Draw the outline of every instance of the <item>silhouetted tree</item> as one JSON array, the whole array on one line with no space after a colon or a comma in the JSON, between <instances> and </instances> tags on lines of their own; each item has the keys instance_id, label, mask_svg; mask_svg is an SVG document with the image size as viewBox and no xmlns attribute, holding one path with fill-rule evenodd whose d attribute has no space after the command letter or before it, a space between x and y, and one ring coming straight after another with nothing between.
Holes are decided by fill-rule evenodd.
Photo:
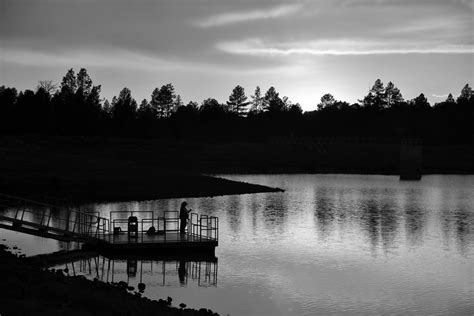
<instances>
[{"instance_id":1,"label":"silhouetted tree","mask_svg":"<svg viewBox=\"0 0 474 316\"><path fill-rule=\"evenodd\" d=\"M112 101L112 117L115 123L115 126L119 134L126 134L132 131L134 126L133 121L135 120L137 112L137 104L135 100L131 97L131 91L127 88L123 88L120 93L118 98L114 97Z\"/></svg>"},{"instance_id":2,"label":"silhouetted tree","mask_svg":"<svg viewBox=\"0 0 474 316\"><path fill-rule=\"evenodd\" d=\"M52 82L54 81L50 80L41 80L38 82L37 89L38 90L41 88L45 90L48 94L53 95L57 90L57 85Z\"/></svg>"},{"instance_id":3,"label":"silhouetted tree","mask_svg":"<svg viewBox=\"0 0 474 316\"><path fill-rule=\"evenodd\" d=\"M81 68L77 75L77 90L81 89L85 97L86 97L90 94L92 87L92 81L85 68Z\"/></svg>"},{"instance_id":4,"label":"silhouetted tree","mask_svg":"<svg viewBox=\"0 0 474 316\"><path fill-rule=\"evenodd\" d=\"M111 118L112 116L112 107L109 101L106 99L103 104L102 107L102 112L105 118Z\"/></svg>"},{"instance_id":5,"label":"silhouetted tree","mask_svg":"<svg viewBox=\"0 0 474 316\"><path fill-rule=\"evenodd\" d=\"M170 116L174 108L176 95L175 94L173 85L170 82L169 84L163 85L160 89L157 98L158 106L157 111L158 109L158 116L162 118L165 118Z\"/></svg>"},{"instance_id":6,"label":"silhouetted tree","mask_svg":"<svg viewBox=\"0 0 474 316\"><path fill-rule=\"evenodd\" d=\"M255 115L263 112L264 108L264 99L261 95L261 91L259 86L257 86L255 90L254 95L251 96L252 100L251 103L251 107L249 111L250 116L251 115Z\"/></svg>"},{"instance_id":7,"label":"silhouetted tree","mask_svg":"<svg viewBox=\"0 0 474 316\"><path fill-rule=\"evenodd\" d=\"M393 106L393 105L397 105L401 104L404 100L400 91L391 81L389 81L385 89L385 90L384 96L385 106L389 108Z\"/></svg>"},{"instance_id":8,"label":"silhouetted tree","mask_svg":"<svg viewBox=\"0 0 474 316\"><path fill-rule=\"evenodd\" d=\"M390 81L385 88L379 78L365 97L359 101L364 109L358 105L336 100L331 94L325 94L318 105L318 111L302 113L301 105L292 103L286 96L281 98L274 87L270 87L263 98L257 85L247 118L238 118L234 113L244 114L243 109L249 104L241 85L234 88L228 102L223 104L212 98L204 100L200 108L196 102L190 102L185 106L171 83L153 90L150 102L143 100L138 109L129 89L123 88L118 97L113 97L111 104L106 99L101 105L100 85L95 86L84 67L76 74L70 68L62 79L59 92L51 81L46 80L40 81L35 91L27 90L18 93L14 88L0 87L0 132L23 132L90 135L104 134L126 136L191 138L231 140L250 139L264 139L268 137L305 136L352 136L357 135L374 137L420 137L436 142L471 142L474 134L474 100L472 88L466 83L457 99L450 94L446 100L431 107L423 93L408 102L404 102L400 91Z\"/></svg>"},{"instance_id":9,"label":"silhouetted tree","mask_svg":"<svg viewBox=\"0 0 474 316\"><path fill-rule=\"evenodd\" d=\"M85 106L85 118L89 125L95 132L100 128L99 125L101 123L102 115L102 108L100 94L101 89L101 85L96 86L92 86L92 81L90 81L92 88L86 88L91 90L87 95L85 101L84 108ZM79 88L83 90L83 87Z\"/></svg>"},{"instance_id":10,"label":"silhouetted tree","mask_svg":"<svg viewBox=\"0 0 474 316\"><path fill-rule=\"evenodd\" d=\"M18 95L16 104L19 122L21 131L35 131L40 122L37 120L41 120L41 111L36 102L35 93L31 90L26 90L19 93Z\"/></svg>"},{"instance_id":11,"label":"silhouetted tree","mask_svg":"<svg viewBox=\"0 0 474 316\"><path fill-rule=\"evenodd\" d=\"M150 103L150 112L156 117L158 117L158 113L160 112L160 89L156 88L155 88L152 93L149 105Z\"/></svg>"},{"instance_id":12,"label":"silhouetted tree","mask_svg":"<svg viewBox=\"0 0 474 316\"><path fill-rule=\"evenodd\" d=\"M71 67L71 69L69 69L65 76L63 78L61 84L61 90L67 89L66 91L71 94L75 93L77 88L77 79L74 71Z\"/></svg>"},{"instance_id":13,"label":"silhouetted tree","mask_svg":"<svg viewBox=\"0 0 474 316\"><path fill-rule=\"evenodd\" d=\"M152 108L150 103L145 99L143 99L139 106L137 111L137 115L138 119L146 121L153 121L156 117L153 108Z\"/></svg>"},{"instance_id":14,"label":"silhouetted tree","mask_svg":"<svg viewBox=\"0 0 474 316\"><path fill-rule=\"evenodd\" d=\"M175 101L174 102L174 106L173 106L176 111L179 107L184 106L182 99L180 95L176 95Z\"/></svg>"},{"instance_id":15,"label":"silhouetted tree","mask_svg":"<svg viewBox=\"0 0 474 316\"><path fill-rule=\"evenodd\" d=\"M199 105L198 103L194 101L190 101L186 106L190 111L194 112L198 112L199 110Z\"/></svg>"},{"instance_id":16,"label":"silhouetted tree","mask_svg":"<svg viewBox=\"0 0 474 316\"><path fill-rule=\"evenodd\" d=\"M378 107L378 102L376 96L371 92L369 92L362 100L358 100L361 104L362 107L373 109Z\"/></svg>"},{"instance_id":17,"label":"silhouetted tree","mask_svg":"<svg viewBox=\"0 0 474 316\"><path fill-rule=\"evenodd\" d=\"M8 88L4 86L0 86L0 131L10 131L16 128L16 122L18 118L16 111L17 96L18 96L17 90L14 88Z\"/></svg>"},{"instance_id":18,"label":"silhouetted tree","mask_svg":"<svg viewBox=\"0 0 474 316\"><path fill-rule=\"evenodd\" d=\"M328 93L326 94L325 94L321 97L320 102L317 106L317 110L321 110L325 108L332 107L336 101L333 95L329 93Z\"/></svg>"},{"instance_id":19,"label":"silhouetted tree","mask_svg":"<svg viewBox=\"0 0 474 316\"><path fill-rule=\"evenodd\" d=\"M211 98L207 98L209 99L204 100L200 108L200 115L203 119L204 121L217 120L225 117L227 112L225 107L221 104L215 99Z\"/></svg>"},{"instance_id":20,"label":"silhouetted tree","mask_svg":"<svg viewBox=\"0 0 474 316\"><path fill-rule=\"evenodd\" d=\"M246 112L246 108L249 103L248 101L247 103L247 97L245 93L243 86L237 85L233 90L231 95L229 97L229 101L227 101L227 104L229 108L230 112L235 113L240 116L244 116Z\"/></svg>"},{"instance_id":21,"label":"silhouetted tree","mask_svg":"<svg viewBox=\"0 0 474 316\"><path fill-rule=\"evenodd\" d=\"M294 103L296 104L291 104L288 108L288 112L291 116L296 117L300 117L302 115L303 111L299 103Z\"/></svg>"},{"instance_id":22,"label":"silhouetted tree","mask_svg":"<svg viewBox=\"0 0 474 316\"><path fill-rule=\"evenodd\" d=\"M285 104L281 98L280 99L279 94L273 86L272 85L267 91L264 98L265 110L271 114L275 114L283 112L285 109Z\"/></svg>"},{"instance_id":23,"label":"silhouetted tree","mask_svg":"<svg viewBox=\"0 0 474 316\"><path fill-rule=\"evenodd\" d=\"M370 90L368 95L364 98L364 103L363 101L364 106L368 107L377 108L382 108L386 104L385 95L385 89L383 83L380 79L377 79L374 83L374 84Z\"/></svg>"},{"instance_id":24,"label":"silhouetted tree","mask_svg":"<svg viewBox=\"0 0 474 316\"><path fill-rule=\"evenodd\" d=\"M473 97L474 96L472 88L468 85L470 84L466 84L461 91L461 93L457 99L457 103L466 103L470 101Z\"/></svg>"},{"instance_id":25,"label":"silhouetted tree","mask_svg":"<svg viewBox=\"0 0 474 316\"><path fill-rule=\"evenodd\" d=\"M427 99L422 92L419 96L411 100L410 103L414 109L430 109L431 107Z\"/></svg>"},{"instance_id":26,"label":"silhouetted tree","mask_svg":"<svg viewBox=\"0 0 474 316\"><path fill-rule=\"evenodd\" d=\"M455 102L453 95L450 93L449 93L446 100L445 99L445 103L452 104L456 103Z\"/></svg>"}]
</instances>

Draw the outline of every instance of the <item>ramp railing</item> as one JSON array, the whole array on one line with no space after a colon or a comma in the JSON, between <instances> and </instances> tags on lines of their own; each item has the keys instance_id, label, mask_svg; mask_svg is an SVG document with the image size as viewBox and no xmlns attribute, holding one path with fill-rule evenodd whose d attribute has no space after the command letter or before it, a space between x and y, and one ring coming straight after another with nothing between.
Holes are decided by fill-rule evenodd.
<instances>
[{"instance_id":1,"label":"ramp railing","mask_svg":"<svg viewBox=\"0 0 474 316\"><path fill-rule=\"evenodd\" d=\"M71 241L92 240L101 241L109 232L109 222L107 218L63 207L60 207L48 204L5 194L0 194L0 208L5 210L0 216L0 220L3 228L20 231L52 238L56 237L59 239L70 239Z\"/></svg>"}]
</instances>

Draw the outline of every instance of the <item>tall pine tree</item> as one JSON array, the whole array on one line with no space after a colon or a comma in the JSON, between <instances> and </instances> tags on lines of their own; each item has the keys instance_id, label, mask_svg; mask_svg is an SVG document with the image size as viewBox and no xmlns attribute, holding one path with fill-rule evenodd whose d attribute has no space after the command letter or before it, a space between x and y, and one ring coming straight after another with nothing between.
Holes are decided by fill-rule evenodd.
<instances>
[{"instance_id":1,"label":"tall pine tree","mask_svg":"<svg viewBox=\"0 0 474 316\"><path fill-rule=\"evenodd\" d=\"M247 110L247 105L251 102L247 102L247 96L245 96L245 92L243 87L239 85L237 85L233 90L231 95L229 97L229 101L227 101L227 104L229 108L230 112L235 113L240 116L244 116L246 114Z\"/></svg>"}]
</instances>

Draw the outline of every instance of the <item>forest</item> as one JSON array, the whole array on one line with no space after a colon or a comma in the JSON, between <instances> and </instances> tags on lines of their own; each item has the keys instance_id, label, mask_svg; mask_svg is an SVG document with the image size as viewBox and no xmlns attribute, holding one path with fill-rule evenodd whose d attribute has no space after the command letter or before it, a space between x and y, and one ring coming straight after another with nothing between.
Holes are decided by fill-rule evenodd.
<instances>
[{"instance_id":1,"label":"forest","mask_svg":"<svg viewBox=\"0 0 474 316\"><path fill-rule=\"evenodd\" d=\"M152 92L149 100L145 99L138 104L129 88L123 88L110 102L101 97L101 85L94 84L86 69L82 68L77 73L70 68L57 86L50 80L40 81L34 90L17 91L14 87L0 86L0 134L33 134L145 138L187 140L262 141L285 138L305 139L317 137L335 137L393 139L416 138L432 144L471 144L474 136L474 92L467 83L456 98L450 93L445 101L431 105L423 93L411 100L405 100L400 90L390 81L386 85L378 78L372 88L356 104L338 100L328 93L323 95L317 104L317 110L304 112L298 103L293 103L285 96L281 97L275 88L271 86L264 94L258 85L251 96L247 96L243 87L238 85L232 90L226 103L219 103L215 98L208 98L199 103L192 101L185 105L171 83L155 88Z\"/></svg>"}]
</instances>

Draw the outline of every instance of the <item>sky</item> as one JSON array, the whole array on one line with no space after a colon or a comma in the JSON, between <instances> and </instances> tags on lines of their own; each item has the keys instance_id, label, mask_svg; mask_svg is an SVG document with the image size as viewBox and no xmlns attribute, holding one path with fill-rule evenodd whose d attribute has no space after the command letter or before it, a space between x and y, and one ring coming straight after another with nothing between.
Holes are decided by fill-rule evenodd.
<instances>
[{"instance_id":1,"label":"sky","mask_svg":"<svg viewBox=\"0 0 474 316\"><path fill-rule=\"evenodd\" d=\"M0 0L0 85L13 86L20 90L35 88L39 80L52 80L58 84L69 68L86 68L94 83L102 85L102 97L110 99L124 87L129 87L138 103L144 98L149 99L154 88L171 82L184 102L193 101L201 102L210 96L225 103L235 85L242 85L249 97L258 85L264 93L271 85L294 103L299 102L305 111L314 110L323 94L331 93L339 100L354 102L366 95L376 79L380 78L385 84L390 80L399 88L406 99L411 99L423 92L432 104L444 100L449 92L458 95L465 84L474 85L474 0L245 0L159 0L149 1L95 0Z\"/></svg>"}]
</instances>

